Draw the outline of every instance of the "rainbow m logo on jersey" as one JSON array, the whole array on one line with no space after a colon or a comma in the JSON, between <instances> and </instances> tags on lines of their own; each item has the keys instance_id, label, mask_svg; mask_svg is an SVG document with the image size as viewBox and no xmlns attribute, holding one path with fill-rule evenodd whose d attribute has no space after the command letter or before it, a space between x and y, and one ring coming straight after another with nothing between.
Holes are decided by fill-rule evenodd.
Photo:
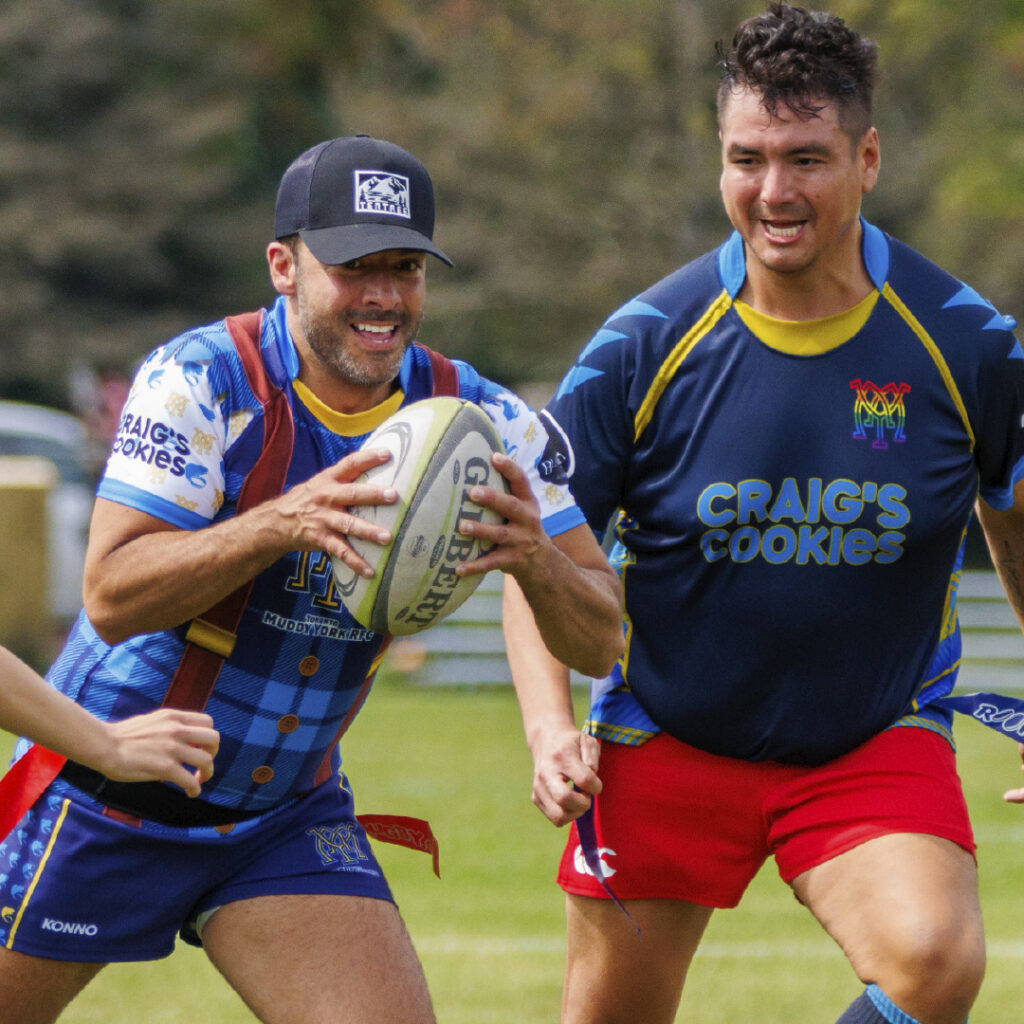
<instances>
[{"instance_id":1,"label":"rainbow m logo on jersey","mask_svg":"<svg viewBox=\"0 0 1024 1024\"><path fill-rule=\"evenodd\" d=\"M904 396L911 391L911 385L904 383L896 384L891 382L880 388L872 382L855 379L850 382L850 387L855 391L854 414L855 428L852 435L855 439L867 439L870 431L873 436L872 445L874 449L888 449L890 440L895 443L906 442L905 428L906 414Z\"/></svg>"}]
</instances>

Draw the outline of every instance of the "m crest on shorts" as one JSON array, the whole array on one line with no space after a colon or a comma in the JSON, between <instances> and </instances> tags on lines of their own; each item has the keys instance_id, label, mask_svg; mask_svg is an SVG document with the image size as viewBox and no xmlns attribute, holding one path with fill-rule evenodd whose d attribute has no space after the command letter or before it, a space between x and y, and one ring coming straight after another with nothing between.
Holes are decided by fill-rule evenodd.
<instances>
[{"instance_id":1,"label":"m crest on shorts","mask_svg":"<svg viewBox=\"0 0 1024 1024\"><path fill-rule=\"evenodd\" d=\"M396 216L406 219L411 218L409 178L405 176L382 171L370 170L356 170L355 175L355 213Z\"/></svg>"},{"instance_id":2,"label":"m crest on shorts","mask_svg":"<svg viewBox=\"0 0 1024 1024\"><path fill-rule=\"evenodd\" d=\"M329 865L336 863L351 865L368 860L368 855L362 848L358 829L352 823L345 823L334 827L320 826L307 830L307 834L314 838L317 852L324 864Z\"/></svg>"}]
</instances>

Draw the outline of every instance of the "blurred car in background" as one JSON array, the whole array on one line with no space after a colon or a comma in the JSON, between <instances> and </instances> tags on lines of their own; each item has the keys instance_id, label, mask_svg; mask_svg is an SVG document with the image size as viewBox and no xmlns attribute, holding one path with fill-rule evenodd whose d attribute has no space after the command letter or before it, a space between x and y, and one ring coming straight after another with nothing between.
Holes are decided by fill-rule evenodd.
<instances>
[{"instance_id":1,"label":"blurred car in background","mask_svg":"<svg viewBox=\"0 0 1024 1024\"><path fill-rule=\"evenodd\" d=\"M81 589L88 529L94 495L94 483L89 470L89 447L85 425L76 417L60 410L21 402L0 400L0 456L28 456L47 459L56 469L57 481L47 500L48 588L50 609L59 630L68 627L81 607Z\"/></svg>"}]
</instances>

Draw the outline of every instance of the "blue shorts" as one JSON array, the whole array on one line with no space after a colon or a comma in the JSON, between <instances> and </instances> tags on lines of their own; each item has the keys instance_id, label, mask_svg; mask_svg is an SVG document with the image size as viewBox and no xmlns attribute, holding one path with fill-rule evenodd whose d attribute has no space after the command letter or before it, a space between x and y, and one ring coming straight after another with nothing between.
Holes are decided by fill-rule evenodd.
<instances>
[{"instance_id":1,"label":"blue shorts","mask_svg":"<svg viewBox=\"0 0 1024 1024\"><path fill-rule=\"evenodd\" d=\"M230 902L265 895L298 894L332 894L393 900L362 826L355 820L352 796L345 779L336 776L303 797L253 820L222 828L182 829L180 839L157 835L107 817L94 808L47 791L0 846L0 943L17 952L57 960L91 962L133 961L159 959L172 952L176 934L198 946L195 924L200 914Z\"/></svg>"}]
</instances>

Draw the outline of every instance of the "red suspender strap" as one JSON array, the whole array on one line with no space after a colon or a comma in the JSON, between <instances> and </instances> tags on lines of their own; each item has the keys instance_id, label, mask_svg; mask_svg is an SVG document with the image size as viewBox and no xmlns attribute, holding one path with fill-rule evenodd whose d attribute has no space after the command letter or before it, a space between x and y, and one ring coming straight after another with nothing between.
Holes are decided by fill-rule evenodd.
<instances>
[{"instance_id":1,"label":"red suspender strap","mask_svg":"<svg viewBox=\"0 0 1024 1024\"><path fill-rule=\"evenodd\" d=\"M225 318L225 324L238 352L250 386L262 407L264 416L264 439L261 453L243 483L235 510L239 513L282 493L293 448L294 428L287 396L268 378L260 353L262 311ZM233 650L238 626L253 584L250 580L192 621L186 636L186 648L164 699L164 706L201 711L206 705L222 666Z\"/></svg>"},{"instance_id":2,"label":"red suspender strap","mask_svg":"<svg viewBox=\"0 0 1024 1024\"><path fill-rule=\"evenodd\" d=\"M445 356L425 346L421 346L427 354L430 360L433 382L432 395L437 396L459 396L459 383L458 374L455 364Z\"/></svg>"}]
</instances>

